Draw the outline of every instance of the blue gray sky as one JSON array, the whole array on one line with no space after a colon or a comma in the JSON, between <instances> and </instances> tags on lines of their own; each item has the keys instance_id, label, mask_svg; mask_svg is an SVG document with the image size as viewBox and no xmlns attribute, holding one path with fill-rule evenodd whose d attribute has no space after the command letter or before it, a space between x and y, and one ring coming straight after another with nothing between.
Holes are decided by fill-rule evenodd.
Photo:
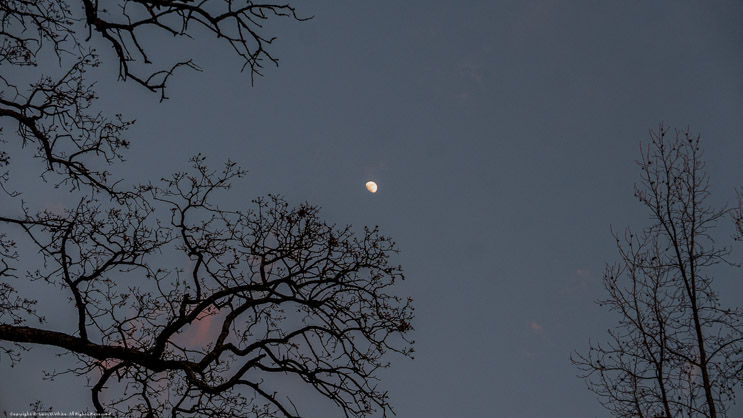
<instances>
[{"instance_id":1,"label":"blue gray sky","mask_svg":"<svg viewBox=\"0 0 743 418\"><path fill-rule=\"evenodd\" d=\"M715 202L733 201L735 187L743 184L743 24L743 3L736 1L699 2L693 1L518 0L449 2L408 0L404 2L312 1L296 4L299 14L315 16L310 22L270 22L277 36L273 53L280 58L280 68L267 67L253 85L227 47L210 38L176 43L164 38L153 41L165 57L193 56L204 72L180 72L172 81L167 102L135 85L116 82L116 68L109 63L98 72L101 106L137 120L130 133L134 147L117 172L134 181L159 178L186 166L188 157L200 151L216 166L229 157L250 172L223 200L224 205L247 206L255 196L275 192L295 203L306 201L322 206L325 219L340 225L376 225L398 242L407 279L398 290L415 298L416 360L391 357L392 367L381 375L400 417L608 417L567 359L572 350L587 348L588 339L602 340L614 318L592 302L602 295L601 281L604 264L617 256L609 227L642 226L648 218L632 197L641 143L660 122L702 134ZM12 370L0 363L0 403L19 411L41 393L57 410L75 410L89 404L89 392L70 378L44 383L40 369L53 366L52 350L38 349L26 356L31 360ZM743 305L743 276L739 270L717 278L725 304ZM341 413L308 396L308 417L333 417ZM369 194L363 186L370 178L379 184L379 193ZM101 44L103 59L111 53ZM731 416L743 415L740 406Z\"/></svg>"}]
</instances>

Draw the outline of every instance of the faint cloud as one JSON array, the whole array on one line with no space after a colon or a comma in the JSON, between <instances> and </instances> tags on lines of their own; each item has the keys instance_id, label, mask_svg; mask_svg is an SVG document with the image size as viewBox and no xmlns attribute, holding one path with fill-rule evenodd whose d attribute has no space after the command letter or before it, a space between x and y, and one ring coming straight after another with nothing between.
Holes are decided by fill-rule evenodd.
<instances>
[{"instance_id":1,"label":"faint cloud","mask_svg":"<svg viewBox=\"0 0 743 418\"><path fill-rule=\"evenodd\" d=\"M465 77L474 82L478 84L482 84L483 79L482 73L479 66L471 63L463 63L460 67L460 71Z\"/></svg>"},{"instance_id":2,"label":"faint cloud","mask_svg":"<svg viewBox=\"0 0 743 418\"><path fill-rule=\"evenodd\" d=\"M556 12L561 5L557 0L539 0L530 2L524 2L524 6L520 17L513 19L511 27L511 33L526 36L533 34L538 33L546 27L548 27L560 16Z\"/></svg>"},{"instance_id":3,"label":"faint cloud","mask_svg":"<svg viewBox=\"0 0 743 418\"><path fill-rule=\"evenodd\" d=\"M583 268L577 268L572 274L560 291L563 296L567 296L583 294L588 291L592 283L593 275L590 270Z\"/></svg>"},{"instance_id":4,"label":"faint cloud","mask_svg":"<svg viewBox=\"0 0 743 418\"><path fill-rule=\"evenodd\" d=\"M44 205L44 211L48 212L48 213L62 217L66 216L65 211L65 207L63 203L59 202L46 202Z\"/></svg>"},{"instance_id":5,"label":"faint cloud","mask_svg":"<svg viewBox=\"0 0 743 418\"><path fill-rule=\"evenodd\" d=\"M582 269L578 268L575 274L577 280L576 281L581 288L586 288L588 285L590 281L591 275L590 271L586 269Z\"/></svg>"},{"instance_id":6,"label":"faint cloud","mask_svg":"<svg viewBox=\"0 0 743 418\"><path fill-rule=\"evenodd\" d=\"M541 334L543 331L543 326L532 320L529 324L529 326L535 334Z\"/></svg>"},{"instance_id":7,"label":"faint cloud","mask_svg":"<svg viewBox=\"0 0 743 418\"><path fill-rule=\"evenodd\" d=\"M479 65L474 64L466 61L458 64L455 70L459 86L458 92L454 94L454 97L459 100L464 101L471 99L483 86L484 77Z\"/></svg>"},{"instance_id":8,"label":"faint cloud","mask_svg":"<svg viewBox=\"0 0 743 418\"><path fill-rule=\"evenodd\" d=\"M191 323L191 326L184 332L182 337L187 344L199 347L204 345L216 336L217 328L212 327L212 323L215 318L215 316L220 314L218 309L210 307L199 313L195 321Z\"/></svg>"}]
</instances>

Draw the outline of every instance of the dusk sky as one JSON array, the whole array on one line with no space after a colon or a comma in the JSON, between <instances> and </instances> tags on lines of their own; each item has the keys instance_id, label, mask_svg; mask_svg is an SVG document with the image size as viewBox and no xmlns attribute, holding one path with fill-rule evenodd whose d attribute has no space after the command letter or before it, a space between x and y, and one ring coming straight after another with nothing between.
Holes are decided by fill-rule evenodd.
<instances>
[{"instance_id":1,"label":"dusk sky","mask_svg":"<svg viewBox=\"0 0 743 418\"><path fill-rule=\"evenodd\" d=\"M743 180L743 1L597 0L409 1L398 2L310 1L295 4L299 15L315 17L308 21L272 20L266 27L277 36L272 53L281 60L278 69L268 64L253 84L230 49L211 36L190 40L152 39L163 60L192 57L204 72L181 71L172 78L166 102L135 84L119 82L108 45L96 41L105 64L96 73L101 109L135 119L127 160L112 170L132 183L160 178L187 166L188 157L201 152L215 168L229 158L248 170L247 177L219 199L224 207L247 208L255 197L273 192L296 204L306 201L322 207L321 217L337 225L377 226L397 242L406 278L396 291L415 300L415 360L390 355L391 366L380 375L399 417L575 418L608 416L568 360L571 352L603 339L616 318L593 302L601 296L604 265L618 257L610 230L645 226L649 217L633 197L642 142L660 123L702 134L714 204L732 203ZM56 410L81 410L91 405L84 379L65 378L43 382L41 369L55 368L54 349L34 349L17 368L0 362L0 409L21 411L39 397ZM743 306L743 270L723 270L716 278L723 304ZM307 418L343 415L309 389L300 396ZM720 222L720 236L726 240L732 233L732 222ZM363 187L368 180L375 180L380 190L373 195ZM743 245L737 244L732 258L743 262ZM743 416L743 406L736 406L729 416ZM60 304L60 313L72 310Z\"/></svg>"}]
</instances>

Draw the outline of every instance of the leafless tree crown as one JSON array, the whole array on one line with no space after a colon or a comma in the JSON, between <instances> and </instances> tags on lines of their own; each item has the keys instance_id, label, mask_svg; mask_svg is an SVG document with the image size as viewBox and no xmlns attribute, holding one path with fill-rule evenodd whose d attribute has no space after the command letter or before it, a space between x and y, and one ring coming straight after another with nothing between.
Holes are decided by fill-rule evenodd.
<instances>
[{"instance_id":1,"label":"leafless tree crown","mask_svg":"<svg viewBox=\"0 0 743 418\"><path fill-rule=\"evenodd\" d=\"M671 132L661 124L658 131L651 132L651 139L638 163L642 172L642 180L635 188L635 196L650 214L651 225L638 232L628 229L622 234L615 234L620 261L607 267L603 282L608 297L598 302L618 315L620 324L609 331L609 340L604 343L591 343L588 353L574 353L572 359L591 390L597 394L603 405L618 417L723 417L734 400L735 388L740 384L743 342L743 312L739 309L725 309L720 304L709 272L712 265L727 264L728 249L717 247L712 236L713 228L731 212L740 229L741 210L715 209L709 205L709 179L706 173L699 137L687 130Z\"/></svg>"},{"instance_id":2,"label":"leafless tree crown","mask_svg":"<svg viewBox=\"0 0 743 418\"><path fill-rule=\"evenodd\" d=\"M121 0L117 1L11 0L0 2L0 167L1 207L0 228L0 361L20 362L22 351L37 345L53 346L74 359L76 366L64 372L88 377L92 407L97 411L149 416L299 416L299 411L283 388L287 383L304 385L331 400L349 417L391 413L387 393L377 387L377 370L388 365L384 355L391 351L411 356L411 300L396 296L392 286L403 277L401 267L391 263L395 244L375 228L356 233L324 222L313 205L290 206L283 198L271 195L256 200L250 210L225 210L216 201L245 173L230 161L220 170L210 170L201 154L193 158L189 169L158 181L132 186L115 179L106 169L121 160L131 141L125 136L132 122L120 115L108 117L95 109L96 94L85 73L99 64L99 56L90 45L97 40L109 46L118 60L119 76L164 96L166 82L178 67L198 68L189 60L158 68L146 41L159 33L188 38L211 33L234 49L252 75L259 74L265 63L278 63L268 49L273 39L262 26L271 18L284 17L301 20L291 6L232 0ZM29 163L28 157L43 163L41 181L71 192L75 203L60 209L33 207L22 197L32 191L14 188L14 170ZM48 329L43 310L28 292L29 282L59 289L61 314L74 317L68 329ZM55 66L27 85L17 68L46 69L52 56ZM9 153L9 146L32 151L31 155Z\"/></svg>"}]
</instances>

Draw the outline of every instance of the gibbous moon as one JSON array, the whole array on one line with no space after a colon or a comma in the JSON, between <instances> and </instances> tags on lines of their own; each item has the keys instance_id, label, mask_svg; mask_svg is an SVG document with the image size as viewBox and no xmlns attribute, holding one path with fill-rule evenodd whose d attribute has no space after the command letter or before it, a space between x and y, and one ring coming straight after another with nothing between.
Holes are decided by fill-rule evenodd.
<instances>
[{"instance_id":1,"label":"gibbous moon","mask_svg":"<svg viewBox=\"0 0 743 418\"><path fill-rule=\"evenodd\" d=\"M373 181L368 181L365 186L368 191L372 193L376 193L378 188L377 184Z\"/></svg>"}]
</instances>

